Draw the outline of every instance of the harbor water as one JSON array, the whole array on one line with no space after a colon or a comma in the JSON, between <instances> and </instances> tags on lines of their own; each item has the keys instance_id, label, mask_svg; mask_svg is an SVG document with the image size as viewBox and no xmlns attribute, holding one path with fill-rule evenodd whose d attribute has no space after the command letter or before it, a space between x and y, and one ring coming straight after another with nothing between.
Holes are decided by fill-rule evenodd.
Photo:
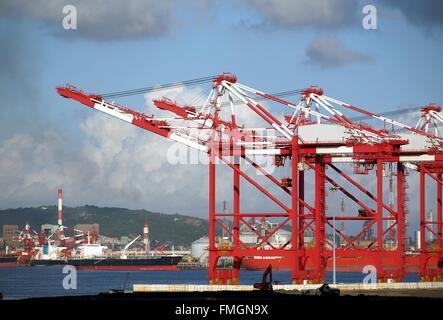
<instances>
[{"instance_id":1,"label":"harbor water","mask_svg":"<svg viewBox=\"0 0 443 320\"><path fill-rule=\"evenodd\" d=\"M77 270L76 289L65 289L62 282L67 275L63 273L63 267L53 267L22 267L0 268L0 291L5 299L20 299L38 297L79 295L87 295L96 294L114 289L132 289L133 284L208 284L208 276L206 270L149 271L101 271ZM337 273L337 283L361 283L366 275L362 273ZM242 270L240 284L252 284L261 281L262 272ZM283 284L291 284L291 276L289 272L273 272L273 280ZM409 281L418 281L418 275L410 275L404 280ZM332 283L332 274L328 274L325 282Z\"/></svg>"}]
</instances>

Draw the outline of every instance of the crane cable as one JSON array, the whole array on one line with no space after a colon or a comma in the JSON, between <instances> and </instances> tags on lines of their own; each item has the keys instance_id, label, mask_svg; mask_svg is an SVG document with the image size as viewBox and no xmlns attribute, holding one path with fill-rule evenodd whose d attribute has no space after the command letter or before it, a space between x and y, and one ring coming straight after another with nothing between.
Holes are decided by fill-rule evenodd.
<instances>
[{"instance_id":1,"label":"crane cable","mask_svg":"<svg viewBox=\"0 0 443 320\"><path fill-rule=\"evenodd\" d=\"M160 85L149 86L136 89L113 92L103 94L99 94L104 98L116 98L129 96L143 94L150 92L160 91L166 89L171 89L186 86L191 86L206 83L212 82L217 76L210 76L198 78L177 82L173 82ZM405 108L386 112L379 113L380 116L390 116L398 114L411 113L409 112L417 111L417 108ZM299 94L306 89L297 89L295 90L291 90L275 93L270 95L280 98ZM363 115L365 116L352 117L351 120L354 121L359 121L372 118L369 116ZM256 100L260 101L267 99L263 97L257 97ZM238 104L239 102L235 100L234 104Z\"/></svg>"},{"instance_id":2,"label":"crane cable","mask_svg":"<svg viewBox=\"0 0 443 320\"><path fill-rule=\"evenodd\" d=\"M218 76L209 76L205 77L188 80L177 82L168 83L160 85L157 85L128 90L100 94L98 94L104 98L115 98L143 94L150 92L160 91L165 89L169 89L186 86L190 86L197 85L205 83L211 82ZM291 90L277 93L272 95L279 97L284 97L294 95L300 93L303 89L299 89L297 90Z\"/></svg>"},{"instance_id":3,"label":"crane cable","mask_svg":"<svg viewBox=\"0 0 443 320\"><path fill-rule=\"evenodd\" d=\"M148 92L161 91L159 90L170 89L185 86L197 85L213 81L217 76L210 76L206 77L199 78L177 82L168 83L160 85L156 85L152 86L129 90L120 91L102 94L99 95L104 98L115 98L129 96L133 95L144 94Z\"/></svg>"}]
</instances>

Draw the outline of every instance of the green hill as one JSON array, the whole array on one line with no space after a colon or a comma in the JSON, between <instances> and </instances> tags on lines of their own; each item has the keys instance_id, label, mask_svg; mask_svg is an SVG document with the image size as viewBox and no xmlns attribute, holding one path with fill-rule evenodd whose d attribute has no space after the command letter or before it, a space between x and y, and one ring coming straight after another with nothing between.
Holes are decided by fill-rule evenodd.
<instances>
[{"instance_id":1,"label":"green hill","mask_svg":"<svg viewBox=\"0 0 443 320\"><path fill-rule=\"evenodd\" d=\"M200 237L207 234L208 226L208 221L203 219L176 214L175 215L152 212L145 210L131 210L122 208L108 207L99 207L87 205L79 207L63 207L63 211L64 225L71 226L82 223L98 223L100 226L100 234L112 237L119 237L125 235L138 235L143 233L143 225L146 220L149 224L150 237L151 242L156 240L162 243L170 240L175 245L182 245L189 246L191 242ZM23 208L0 210L0 225L7 224L16 224L21 228L27 223L31 225L35 230L40 230L42 224L49 223L56 224L57 218L57 206L48 206L46 207L39 207ZM0 232L4 231L0 228Z\"/></svg>"}]
</instances>

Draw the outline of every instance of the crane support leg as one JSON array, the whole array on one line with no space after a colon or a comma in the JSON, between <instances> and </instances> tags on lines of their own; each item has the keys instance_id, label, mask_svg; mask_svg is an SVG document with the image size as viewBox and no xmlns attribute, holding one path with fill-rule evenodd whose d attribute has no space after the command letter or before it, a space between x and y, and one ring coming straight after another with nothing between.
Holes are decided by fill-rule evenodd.
<instances>
[{"instance_id":1,"label":"crane support leg","mask_svg":"<svg viewBox=\"0 0 443 320\"><path fill-rule=\"evenodd\" d=\"M326 239L325 222L326 222L325 215L325 185L326 181L325 176L325 164L321 158L317 156L315 167L315 229L314 252L314 268L310 280L314 283L320 283L324 282L326 271L325 246Z\"/></svg>"},{"instance_id":2,"label":"crane support leg","mask_svg":"<svg viewBox=\"0 0 443 320\"><path fill-rule=\"evenodd\" d=\"M298 137L294 136L292 139L292 148L291 152L292 160L292 169L291 167L292 175L292 183L291 198L292 202L291 215L291 249L292 257L290 258L292 263L292 283L300 283L301 279L300 268L300 255L299 232L299 193L298 186L299 188L298 175Z\"/></svg>"},{"instance_id":3,"label":"crane support leg","mask_svg":"<svg viewBox=\"0 0 443 320\"><path fill-rule=\"evenodd\" d=\"M440 171L437 175L437 181L436 185L437 189L437 226L438 250L439 254L438 265L440 280L443 278L443 209L442 205L443 191L442 189L443 185L442 174Z\"/></svg>"},{"instance_id":4,"label":"crane support leg","mask_svg":"<svg viewBox=\"0 0 443 320\"><path fill-rule=\"evenodd\" d=\"M215 200L216 176L215 157L213 149L213 144L212 142L210 152L209 175L209 251L208 272L209 280L211 284L219 284L219 279L217 275L217 267L218 257L215 240L216 234Z\"/></svg>"},{"instance_id":5,"label":"crane support leg","mask_svg":"<svg viewBox=\"0 0 443 320\"><path fill-rule=\"evenodd\" d=\"M426 246L426 230L425 226L426 218L425 219L426 213L426 202L425 204L426 195L425 190L426 176L424 163L421 163L420 166L419 179L420 199L420 240L419 238L420 246L420 256L419 260L420 266L420 281L428 281L427 266L427 262L428 260Z\"/></svg>"},{"instance_id":6,"label":"crane support leg","mask_svg":"<svg viewBox=\"0 0 443 320\"><path fill-rule=\"evenodd\" d=\"M397 257L396 268L396 274L394 275L395 281L399 282L403 280L405 273L406 257L405 259L406 243L406 225L405 202L406 193L405 184L405 174L404 167L402 163L398 162L397 165L397 215L396 219L397 231L397 244L396 253Z\"/></svg>"},{"instance_id":7,"label":"crane support leg","mask_svg":"<svg viewBox=\"0 0 443 320\"><path fill-rule=\"evenodd\" d=\"M378 281L386 281L385 276L383 268L383 163L381 159L378 159L377 162L377 213L376 217L377 233L377 260L376 265L377 271Z\"/></svg>"},{"instance_id":8,"label":"crane support leg","mask_svg":"<svg viewBox=\"0 0 443 320\"><path fill-rule=\"evenodd\" d=\"M239 247L240 243L239 244L240 232L240 176L239 172L240 168L240 157L235 155L234 160L234 166L238 169L233 171L233 183L234 215L234 219L233 223L234 231L234 236L233 243L235 248ZM241 263L242 260L241 257L235 256L233 263L233 273L232 284L238 284L239 280Z\"/></svg>"}]
</instances>

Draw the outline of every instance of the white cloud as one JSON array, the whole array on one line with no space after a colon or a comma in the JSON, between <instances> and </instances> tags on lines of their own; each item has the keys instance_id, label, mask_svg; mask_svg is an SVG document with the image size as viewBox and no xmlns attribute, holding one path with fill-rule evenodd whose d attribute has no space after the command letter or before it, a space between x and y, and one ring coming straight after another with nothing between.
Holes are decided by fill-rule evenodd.
<instances>
[{"instance_id":1,"label":"white cloud","mask_svg":"<svg viewBox=\"0 0 443 320\"><path fill-rule=\"evenodd\" d=\"M248 0L265 18L265 22L269 22L275 25L286 27L303 27L307 26L311 27L328 28L338 28L350 25L354 20L358 11L357 7L358 1L350 0L330 0L326 1L320 0Z\"/></svg>"},{"instance_id":2,"label":"white cloud","mask_svg":"<svg viewBox=\"0 0 443 320\"><path fill-rule=\"evenodd\" d=\"M316 64L326 68L359 63L370 63L374 62L374 58L368 54L354 51L346 47L342 42L337 39L332 37L320 36L312 41L305 51L306 57L308 58L307 63Z\"/></svg>"},{"instance_id":3,"label":"white cloud","mask_svg":"<svg viewBox=\"0 0 443 320\"><path fill-rule=\"evenodd\" d=\"M71 0L42 0L38 1L16 0L5 0L0 5L0 15L30 17L36 20L41 21L54 27L55 33L64 36L76 35L86 38L100 40L109 40L145 36L156 36L164 33L168 31L169 27L175 23L175 19L172 10L173 0L167 0L158 1L152 0L134 0L118 1L96 0L89 1ZM77 9L77 17L78 29L67 32L62 27L62 22L64 15L62 10L65 5L74 5Z\"/></svg>"}]
</instances>

